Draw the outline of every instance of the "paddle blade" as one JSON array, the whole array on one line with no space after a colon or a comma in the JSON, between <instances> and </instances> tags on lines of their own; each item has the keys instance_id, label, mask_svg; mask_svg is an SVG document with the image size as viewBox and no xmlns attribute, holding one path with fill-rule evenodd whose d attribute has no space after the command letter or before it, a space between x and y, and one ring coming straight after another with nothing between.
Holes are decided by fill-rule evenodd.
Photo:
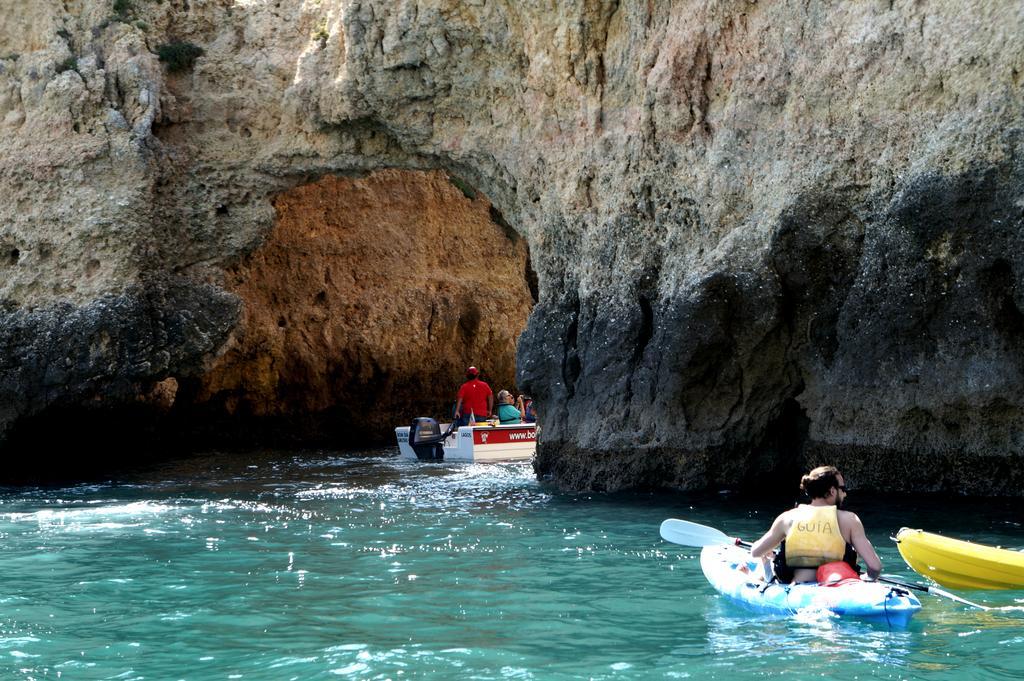
<instances>
[{"instance_id":1,"label":"paddle blade","mask_svg":"<svg viewBox=\"0 0 1024 681\"><path fill-rule=\"evenodd\" d=\"M679 519L667 519L660 525L660 535L664 540L674 543L688 546L699 547L727 544L736 544L737 540L729 537L718 529Z\"/></svg>"}]
</instances>

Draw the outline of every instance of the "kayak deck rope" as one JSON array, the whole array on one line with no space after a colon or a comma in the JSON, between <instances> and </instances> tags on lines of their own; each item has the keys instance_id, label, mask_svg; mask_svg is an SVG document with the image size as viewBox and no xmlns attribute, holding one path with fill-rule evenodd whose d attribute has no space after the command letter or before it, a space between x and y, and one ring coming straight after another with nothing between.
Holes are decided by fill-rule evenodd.
<instances>
[{"instance_id":1,"label":"kayak deck rope","mask_svg":"<svg viewBox=\"0 0 1024 681\"><path fill-rule=\"evenodd\" d=\"M889 602L891 598L900 598L910 596L909 592L896 586L892 586L884 599L883 610L885 614L887 626L892 629L892 623L889 616Z\"/></svg>"},{"instance_id":2,"label":"kayak deck rope","mask_svg":"<svg viewBox=\"0 0 1024 681\"><path fill-rule=\"evenodd\" d=\"M886 595L883 606L883 610L885 614L887 626L890 628L892 627L892 623L890 619L888 610L889 602L890 598L894 596L895 591L895 587L892 587Z\"/></svg>"}]
</instances>

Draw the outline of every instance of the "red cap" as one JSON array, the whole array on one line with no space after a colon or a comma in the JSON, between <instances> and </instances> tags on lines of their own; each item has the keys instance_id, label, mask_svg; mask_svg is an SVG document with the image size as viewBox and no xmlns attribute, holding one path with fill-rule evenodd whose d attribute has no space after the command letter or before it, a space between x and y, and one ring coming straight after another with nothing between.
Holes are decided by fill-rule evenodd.
<instances>
[{"instance_id":1,"label":"red cap","mask_svg":"<svg viewBox=\"0 0 1024 681\"><path fill-rule=\"evenodd\" d=\"M470 366L466 371L467 375L471 375L475 376L479 374L479 373L478 369L474 366Z\"/></svg>"}]
</instances>

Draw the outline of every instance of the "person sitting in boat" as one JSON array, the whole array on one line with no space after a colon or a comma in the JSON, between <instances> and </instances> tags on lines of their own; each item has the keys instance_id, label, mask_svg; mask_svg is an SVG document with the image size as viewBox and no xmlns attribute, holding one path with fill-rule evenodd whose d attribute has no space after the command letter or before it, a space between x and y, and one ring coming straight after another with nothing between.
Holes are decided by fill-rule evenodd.
<instances>
[{"instance_id":1,"label":"person sitting in boat","mask_svg":"<svg viewBox=\"0 0 1024 681\"><path fill-rule=\"evenodd\" d=\"M523 402L523 397L520 395L516 400L514 404L511 394L508 390L500 390L497 396L498 404L497 415L501 425L512 424L519 424L523 422L525 415L525 410Z\"/></svg>"},{"instance_id":2,"label":"person sitting in boat","mask_svg":"<svg viewBox=\"0 0 1024 681\"><path fill-rule=\"evenodd\" d=\"M844 478L834 466L820 466L801 478L800 488L810 497L810 503L800 505L779 515L768 532L751 546L751 556L764 559L781 542L781 547L775 558L775 576L782 582L818 582L818 567L845 561L850 567L847 575L856 576L860 571L857 565L857 554L864 559L869 579L877 579L882 569L881 561L867 537L862 523L856 514L840 509L847 496Z\"/></svg>"},{"instance_id":3,"label":"person sitting in boat","mask_svg":"<svg viewBox=\"0 0 1024 681\"><path fill-rule=\"evenodd\" d=\"M458 392L454 416L459 426L469 425L471 419L484 420L490 416L493 405L493 394L489 384L479 379L479 370L474 366L469 366L466 372L466 382L462 384Z\"/></svg>"},{"instance_id":4,"label":"person sitting in boat","mask_svg":"<svg viewBox=\"0 0 1024 681\"><path fill-rule=\"evenodd\" d=\"M523 423L536 423L537 419L535 406L533 400L528 396L521 396L524 408L523 417Z\"/></svg>"}]
</instances>

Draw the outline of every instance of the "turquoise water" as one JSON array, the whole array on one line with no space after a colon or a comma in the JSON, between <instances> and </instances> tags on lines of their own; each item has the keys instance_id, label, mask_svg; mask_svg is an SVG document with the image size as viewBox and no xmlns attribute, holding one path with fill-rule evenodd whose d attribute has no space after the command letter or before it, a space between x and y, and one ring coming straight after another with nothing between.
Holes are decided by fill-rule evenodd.
<instances>
[{"instance_id":1,"label":"turquoise water","mask_svg":"<svg viewBox=\"0 0 1024 681\"><path fill-rule=\"evenodd\" d=\"M209 455L122 475L115 482L50 489L7 489L0 493L0 679L19 679L476 679L873 678L909 679L1020 678L1024 675L1024 612L981 612L923 594L924 610L903 629L826 617L763 618L719 599L700 574L696 551L661 542L656 529L665 517L685 517L751 539L766 528L782 502L751 501L739 495L562 495L536 482L528 465L420 465L377 456L273 453L247 456ZM1017 503L859 500L850 495L890 573L912 578L887 537L902 524L963 533L998 544L1024 546ZM995 605L1020 606L1007 591L963 595Z\"/></svg>"}]
</instances>

